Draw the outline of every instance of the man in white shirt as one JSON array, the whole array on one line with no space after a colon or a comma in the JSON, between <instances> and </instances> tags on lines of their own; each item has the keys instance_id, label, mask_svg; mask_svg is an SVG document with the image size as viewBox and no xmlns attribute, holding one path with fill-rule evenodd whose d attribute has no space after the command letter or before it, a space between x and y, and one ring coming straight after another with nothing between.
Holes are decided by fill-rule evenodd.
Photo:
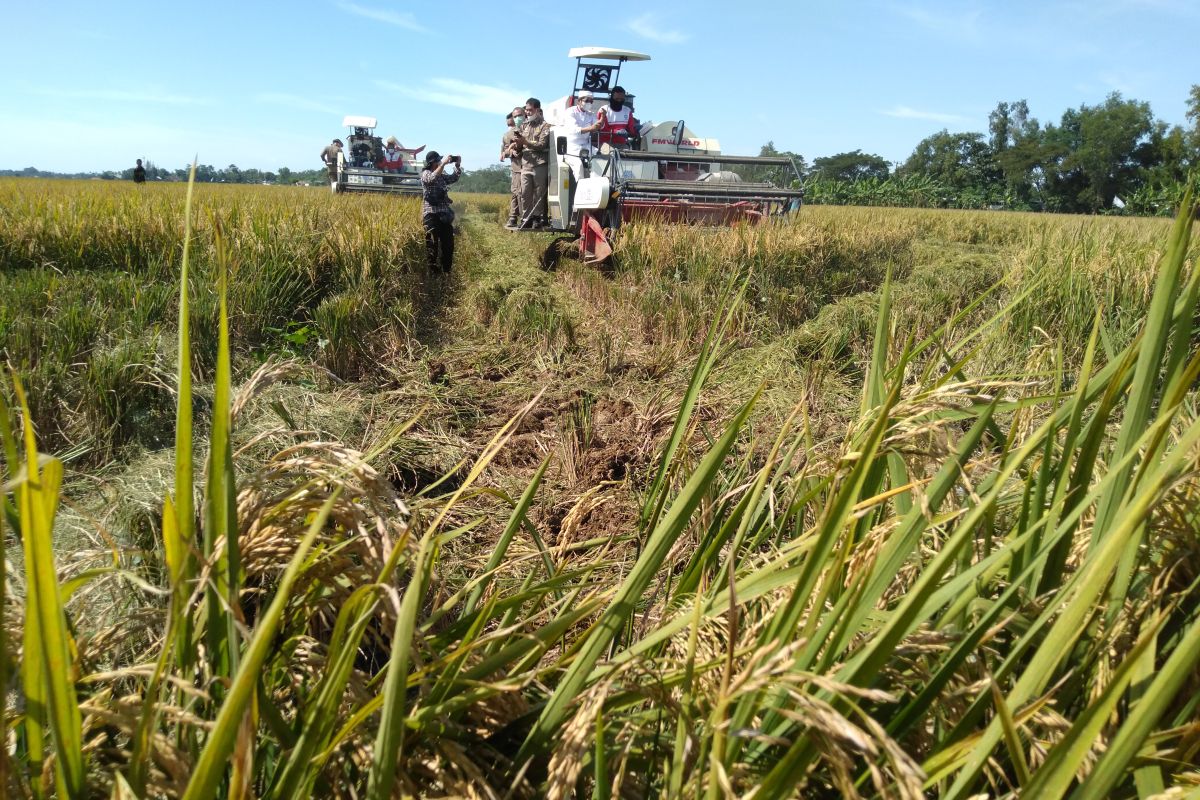
<instances>
[{"instance_id":1,"label":"man in white shirt","mask_svg":"<svg viewBox=\"0 0 1200 800\"><path fill-rule=\"evenodd\" d=\"M594 111L594 94L588 90L582 90L577 94L575 103L567 111L566 118L572 132L568 137L568 143L566 159L577 181L582 178L582 162L579 155L582 150L592 154L591 139L590 133L598 129L597 115Z\"/></svg>"}]
</instances>

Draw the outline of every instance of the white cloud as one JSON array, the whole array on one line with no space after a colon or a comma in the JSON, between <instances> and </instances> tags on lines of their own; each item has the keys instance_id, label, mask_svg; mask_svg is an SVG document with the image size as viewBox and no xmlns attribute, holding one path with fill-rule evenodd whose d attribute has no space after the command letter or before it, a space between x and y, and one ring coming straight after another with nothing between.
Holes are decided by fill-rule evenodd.
<instances>
[{"instance_id":1,"label":"white cloud","mask_svg":"<svg viewBox=\"0 0 1200 800\"><path fill-rule=\"evenodd\" d=\"M258 94L255 99L257 102L281 106L303 111L311 111L321 113L336 114L341 113L336 109L324 103L300 96L286 93L267 92Z\"/></svg>"},{"instance_id":2,"label":"white cloud","mask_svg":"<svg viewBox=\"0 0 1200 800\"><path fill-rule=\"evenodd\" d=\"M10 144L13 155L5 158L0 168L22 168L30 165L43 169L69 172L118 170L132 165L135 158L147 158L159 166L174 169L187 166L197 154L200 162L222 167L234 162L243 168L275 169L282 164L305 169L319 166L317 152L329 139L322 129L312 134L282 131L269 137L262 136L252 127L231 125L227 128L201 129L165 120L170 115L164 112L162 120L80 119L73 115L17 117L0 116L0 141Z\"/></svg>"},{"instance_id":3,"label":"white cloud","mask_svg":"<svg viewBox=\"0 0 1200 800\"><path fill-rule=\"evenodd\" d=\"M412 13L364 6L345 0L338 0L337 7L345 12L402 28L419 33L430 33L429 29L421 25Z\"/></svg>"},{"instance_id":4,"label":"white cloud","mask_svg":"<svg viewBox=\"0 0 1200 800\"><path fill-rule=\"evenodd\" d=\"M1128 96L1138 96L1146 92L1151 87L1162 82L1162 76L1150 71L1133 68L1126 68L1117 66L1103 71L1096 78L1111 91L1116 91Z\"/></svg>"},{"instance_id":5,"label":"white cloud","mask_svg":"<svg viewBox=\"0 0 1200 800\"><path fill-rule=\"evenodd\" d=\"M1195 17L1200 15L1200 9L1195 4L1193 0L1126 0L1125 7L1132 6L1135 11L1141 8L1189 17Z\"/></svg>"},{"instance_id":6,"label":"white cloud","mask_svg":"<svg viewBox=\"0 0 1200 800\"><path fill-rule=\"evenodd\" d=\"M894 11L924 29L939 36L963 42L973 42L981 39L980 20L982 12L978 10L966 10L951 12L938 12L917 4L893 5Z\"/></svg>"},{"instance_id":7,"label":"white cloud","mask_svg":"<svg viewBox=\"0 0 1200 800\"><path fill-rule=\"evenodd\" d=\"M30 93L45 97L69 99L78 99L168 105L210 105L212 100L160 90L72 89L63 89L51 87L41 87L27 86L23 89Z\"/></svg>"},{"instance_id":8,"label":"white cloud","mask_svg":"<svg viewBox=\"0 0 1200 800\"><path fill-rule=\"evenodd\" d=\"M650 13L640 15L628 23L627 29L644 38L664 44L677 44L685 42L690 36L682 31L672 29L664 29L660 24L655 14Z\"/></svg>"},{"instance_id":9,"label":"white cloud","mask_svg":"<svg viewBox=\"0 0 1200 800\"><path fill-rule=\"evenodd\" d=\"M379 88L418 100L491 114L506 114L516 106L522 105L528 96L527 92L508 87L474 83L451 78L433 78L424 87L415 87L382 80L374 81Z\"/></svg>"},{"instance_id":10,"label":"white cloud","mask_svg":"<svg viewBox=\"0 0 1200 800\"><path fill-rule=\"evenodd\" d=\"M924 111L901 105L888 110L881 111L880 113L887 116L904 119L913 119L949 123L963 122L967 120L960 115L938 112Z\"/></svg>"},{"instance_id":11,"label":"white cloud","mask_svg":"<svg viewBox=\"0 0 1200 800\"><path fill-rule=\"evenodd\" d=\"M1098 79L1107 87L1108 91L1115 91L1125 95L1134 94L1133 84L1126 75L1115 71L1105 71L1098 75Z\"/></svg>"},{"instance_id":12,"label":"white cloud","mask_svg":"<svg viewBox=\"0 0 1200 800\"><path fill-rule=\"evenodd\" d=\"M88 29L74 29L66 31L67 35L76 37L82 39L96 41L116 41L117 37L109 33L101 31Z\"/></svg>"}]
</instances>

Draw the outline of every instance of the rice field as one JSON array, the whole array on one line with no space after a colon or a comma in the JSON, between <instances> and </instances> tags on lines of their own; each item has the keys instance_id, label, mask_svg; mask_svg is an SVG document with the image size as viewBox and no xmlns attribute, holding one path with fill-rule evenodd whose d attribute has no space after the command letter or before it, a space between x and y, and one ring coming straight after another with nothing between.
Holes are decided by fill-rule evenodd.
<instances>
[{"instance_id":1,"label":"rice field","mask_svg":"<svg viewBox=\"0 0 1200 800\"><path fill-rule=\"evenodd\" d=\"M178 322L178 275L183 246L184 193L179 185L115 186L87 181L0 182L0 298L0 349L28 387L32 411L45 446L86 456L94 463L111 458L122 445L132 442L151 446L169 443L174 401L171 381L176 359L174 344ZM343 378L358 378L378 355L386 354L411 326L421 299L412 295L412 275L425 270L418 201L382 202L359 198L349 203L298 187L237 187L205 185L196 188L191 254L195 280L190 301L195 379L210 382L217 348L217 298L212 277L218 260L225 258L229 272L229 331L242 354L262 358L320 342L317 363Z\"/></svg>"},{"instance_id":2,"label":"rice field","mask_svg":"<svg viewBox=\"0 0 1200 800\"><path fill-rule=\"evenodd\" d=\"M611 270L541 259L553 237L504 233L505 197L456 197L462 231L455 275L446 283L425 275L416 203L265 187L126 186L0 181L0 346L11 366L0 395L3 472L0 682L6 689L0 783L10 797L214 798L569 797L1172 798L1200 792L1200 399L1199 274L1190 222L995 213L816 207L783 224L720 230L627 226Z\"/></svg>"}]
</instances>

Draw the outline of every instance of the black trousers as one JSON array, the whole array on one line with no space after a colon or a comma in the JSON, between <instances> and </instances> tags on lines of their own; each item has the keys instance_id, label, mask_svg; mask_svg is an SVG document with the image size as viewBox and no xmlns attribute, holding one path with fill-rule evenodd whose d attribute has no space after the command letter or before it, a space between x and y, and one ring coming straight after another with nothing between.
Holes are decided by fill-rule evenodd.
<instances>
[{"instance_id":1,"label":"black trousers","mask_svg":"<svg viewBox=\"0 0 1200 800\"><path fill-rule=\"evenodd\" d=\"M452 221L439 216L430 215L423 218L428 265L431 272L450 273L453 264L454 248L454 234Z\"/></svg>"}]
</instances>

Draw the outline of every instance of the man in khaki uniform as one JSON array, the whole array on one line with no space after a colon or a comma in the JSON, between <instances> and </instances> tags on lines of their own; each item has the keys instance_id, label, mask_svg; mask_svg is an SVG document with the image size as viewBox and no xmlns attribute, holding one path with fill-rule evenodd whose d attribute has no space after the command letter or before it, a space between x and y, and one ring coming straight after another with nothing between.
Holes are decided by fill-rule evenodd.
<instances>
[{"instance_id":1,"label":"man in khaki uniform","mask_svg":"<svg viewBox=\"0 0 1200 800\"><path fill-rule=\"evenodd\" d=\"M342 152L343 142L339 139L333 139L330 145L326 146L320 153L321 160L326 165L332 192L336 193L338 190L338 160Z\"/></svg>"},{"instance_id":2,"label":"man in khaki uniform","mask_svg":"<svg viewBox=\"0 0 1200 800\"><path fill-rule=\"evenodd\" d=\"M524 121L524 110L520 106L512 110L506 117L508 128L502 139L500 161L510 160L511 173L510 188L510 208L506 228L516 228L519 224L521 216L522 148L516 140L516 135L519 127Z\"/></svg>"},{"instance_id":3,"label":"man in khaki uniform","mask_svg":"<svg viewBox=\"0 0 1200 800\"><path fill-rule=\"evenodd\" d=\"M526 119L517 131L515 140L522 146L522 178L521 229L533 229L544 226L546 218L548 167L548 152L551 134L551 125L543 118L540 100L529 97L524 107Z\"/></svg>"}]
</instances>

